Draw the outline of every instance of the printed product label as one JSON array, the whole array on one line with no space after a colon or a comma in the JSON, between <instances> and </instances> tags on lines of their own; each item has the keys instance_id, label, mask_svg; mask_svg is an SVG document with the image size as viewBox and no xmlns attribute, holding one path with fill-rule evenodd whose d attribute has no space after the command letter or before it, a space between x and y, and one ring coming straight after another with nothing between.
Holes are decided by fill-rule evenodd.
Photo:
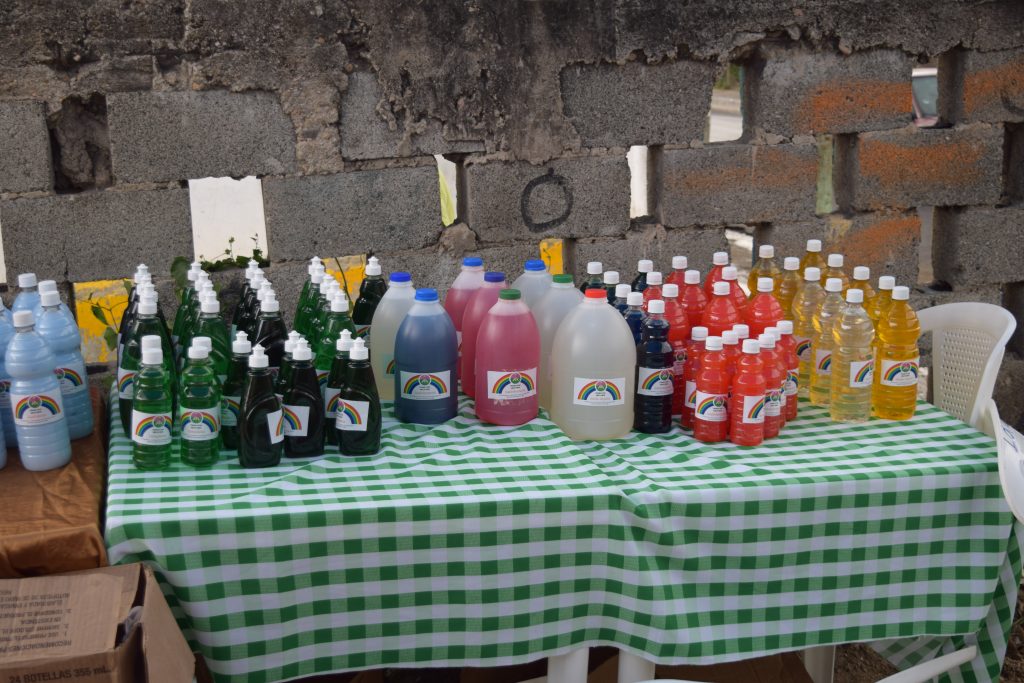
<instances>
[{"instance_id":1,"label":"printed product label","mask_svg":"<svg viewBox=\"0 0 1024 683\"><path fill-rule=\"evenodd\" d=\"M850 377L849 379L851 388L867 388L872 386L873 376L873 368L874 362L872 358L864 361L852 361L850 364Z\"/></svg>"},{"instance_id":2,"label":"printed product label","mask_svg":"<svg viewBox=\"0 0 1024 683\"><path fill-rule=\"evenodd\" d=\"M370 338L370 333L371 325L367 325L357 326L355 334L353 338L364 338L368 342Z\"/></svg>"},{"instance_id":3,"label":"printed product label","mask_svg":"<svg viewBox=\"0 0 1024 683\"><path fill-rule=\"evenodd\" d=\"M343 431L364 432L368 429L369 402L365 401L349 401L345 400L340 402L336 418L335 425L338 430Z\"/></svg>"},{"instance_id":4,"label":"printed product label","mask_svg":"<svg viewBox=\"0 0 1024 683\"><path fill-rule=\"evenodd\" d=\"M674 389L673 376L673 372L671 368L649 368L641 367L638 369L637 392L640 395L651 396L667 396L672 394Z\"/></svg>"},{"instance_id":5,"label":"printed product label","mask_svg":"<svg viewBox=\"0 0 1024 683\"><path fill-rule=\"evenodd\" d=\"M222 396L221 421L221 425L231 427L237 426L240 413L240 406L241 396Z\"/></svg>"},{"instance_id":6,"label":"printed product label","mask_svg":"<svg viewBox=\"0 0 1024 683\"><path fill-rule=\"evenodd\" d=\"M755 424L763 423L765 414L766 396L743 396L743 414L742 423Z\"/></svg>"},{"instance_id":7,"label":"printed product label","mask_svg":"<svg viewBox=\"0 0 1024 683\"><path fill-rule=\"evenodd\" d=\"M309 419L310 407L306 406L290 405L282 405L284 436L302 437L307 435L309 426Z\"/></svg>"},{"instance_id":8,"label":"printed product label","mask_svg":"<svg viewBox=\"0 0 1024 683\"><path fill-rule=\"evenodd\" d=\"M134 379L136 372L118 367L117 385L119 398L126 400L131 400L134 394L133 389Z\"/></svg>"},{"instance_id":9,"label":"printed product label","mask_svg":"<svg viewBox=\"0 0 1024 683\"><path fill-rule=\"evenodd\" d=\"M574 377L574 405L595 406L610 406L623 405L625 401L623 392L626 385L624 377L598 379Z\"/></svg>"},{"instance_id":10,"label":"printed product label","mask_svg":"<svg viewBox=\"0 0 1024 683\"><path fill-rule=\"evenodd\" d=\"M383 359L387 361L384 363L385 371L385 375L389 376L393 376L395 373L395 363L393 355L382 354Z\"/></svg>"},{"instance_id":11,"label":"printed product label","mask_svg":"<svg viewBox=\"0 0 1024 683\"><path fill-rule=\"evenodd\" d=\"M161 446L170 444L172 437L172 421L170 413L153 414L132 410L132 441L141 445L148 445Z\"/></svg>"},{"instance_id":12,"label":"printed product label","mask_svg":"<svg viewBox=\"0 0 1024 683\"><path fill-rule=\"evenodd\" d=\"M814 365L815 373L822 375L831 375L831 350L825 349L814 349Z\"/></svg>"},{"instance_id":13,"label":"printed product label","mask_svg":"<svg viewBox=\"0 0 1024 683\"><path fill-rule=\"evenodd\" d=\"M531 368L520 371L507 372L495 371L487 371L488 398L492 400L515 400L527 398L536 395L536 386L537 368Z\"/></svg>"},{"instance_id":14,"label":"printed product label","mask_svg":"<svg viewBox=\"0 0 1024 683\"><path fill-rule=\"evenodd\" d=\"M690 409L695 409L697 404L697 393L695 381L689 379L685 384L684 394L685 398L685 405Z\"/></svg>"},{"instance_id":15,"label":"printed product label","mask_svg":"<svg viewBox=\"0 0 1024 683\"><path fill-rule=\"evenodd\" d=\"M328 379L329 373L328 369L323 371L317 370L317 377L318 383L321 393L324 393Z\"/></svg>"},{"instance_id":16,"label":"printed product label","mask_svg":"<svg viewBox=\"0 0 1024 683\"><path fill-rule=\"evenodd\" d=\"M63 410L62 398L59 393L51 394L40 393L36 394L19 394L11 392L10 399L15 420L15 424L26 426L46 424L58 421L62 418Z\"/></svg>"},{"instance_id":17,"label":"printed product label","mask_svg":"<svg viewBox=\"0 0 1024 683\"><path fill-rule=\"evenodd\" d=\"M806 337L793 336L796 347L796 353L798 356L800 361L811 361L811 339Z\"/></svg>"},{"instance_id":18,"label":"printed product label","mask_svg":"<svg viewBox=\"0 0 1024 683\"><path fill-rule=\"evenodd\" d=\"M55 368L54 372L61 386L61 391L63 395L73 395L88 390L88 386L86 382L86 369L83 361L68 366Z\"/></svg>"},{"instance_id":19,"label":"printed product label","mask_svg":"<svg viewBox=\"0 0 1024 683\"><path fill-rule=\"evenodd\" d=\"M784 400L784 395L781 389L771 389L766 392L764 407L764 414L767 416L780 416Z\"/></svg>"},{"instance_id":20,"label":"printed product label","mask_svg":"<svg viewBox=\"0 0 1024 683\"><path fill-rule=\"evenodd\" d=\"M218 436L220 429L218 414L208 409L182 409L179 421L182 439L193 441L206 441L214 439Z\"/></svg>"},{"instance_id":21,"label":"printed product label","mask_svg":"<svg viewBox=\"0 0 1024 683\"><path fill-rule=\"evenodd\" d=\"M916 386L918 378L919 366L919 356L912 359L902 360L882 360L880 369L881 373L880 383L882 386L899 387Z\"/></svg>"},{"instance_id":22,"label":"printed product label","mask_svg":"<svg viewBox=\"0 0 1024 683\"><path fill-rule=\"evenodd\" d=\"M674 355L673 373L675 377L682 377L684 370L684 366L687 358L686 355L685 348L680 348L675 350Z\"/></svg>"},{"instance_id":23,"label":"printed product label","mask_svg":"<svg viewBox=\"0 0 1024 683\"><path fill-rule=\"evenodd\" d=\"M336 415L339 404L339 398L340 388L335 388L325 387L324 392L325 416L329 419L334 419Z\"/></svg>"},{"instance_id":24,"label":"printed product label","mask_svg":"<svg viewBox=\"0 0 1024 683\"><path fill-rule=\"evenodd\" d=\"M273 444L281 443L284 438L284 423L282 410L277 410L267 414L268 427L270 438L270 443Z\"/></svg>"},{"instance_id":25,"label":"printed product label","mask_svg":"<svg viewBox=\"0 0 1024 683\"><path fill-rule=\"evenodd\" d=\"M703 392L698 390L695 397L695 419L699 419L711 422L723 422L727 420L728 416L728 411L727 404L728 398L727 394L715 394Z\"/></svg>"},{"instance_id":26,"label":"printed product label","mask_svg":"<svg viewBox=\"0 0 1024 683\"><path fill-rule=\"evenodd\" d=\"M799 367L787 369L786 378L784 382L784 387L786 396L797 396L799 385Z\"/></svg>"},{"instance_id":27,"label":"printed product label","mask_svg":"<svg viewBox=\"0 0 1024 683\"><path fill-rule=\"evenodd\" d=\"M446 398L451 395L450 382L450 371L443 371L431 373L416 373L401 371L400 381L402 389L401 394L402 398L414 400L434 400Z\"/></svg>"},{"instance_id":28,"label":"printed product label","mask_svg":"<svg viewBox=\"0 0 1024 683\"><path fill-rule=\"evenodd\" d=\"M779 390L780 396L780 400L781 408L784 409L788 403L788 399L786 393L786 381L784 380Z\"/></svg>"}]
</instances>

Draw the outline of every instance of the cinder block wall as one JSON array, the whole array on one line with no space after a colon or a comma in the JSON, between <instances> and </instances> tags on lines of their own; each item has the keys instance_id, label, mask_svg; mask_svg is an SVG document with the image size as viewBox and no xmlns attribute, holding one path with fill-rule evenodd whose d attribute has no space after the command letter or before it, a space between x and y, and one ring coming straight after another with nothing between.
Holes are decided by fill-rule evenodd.
<instances>
[{"instance_id":1,"label":"cinder block wall","mask_svg":"<svg viewBox=\"0 0 1024 683\"><path fill-rule=\"evenodd\" d=\"M861 264L914 286L919 306L966 299L1002 303L1024 318L1024 4L1014 0L978 3L914 0L856 3L845 0L751 3L740 0L585 0L493 2L369 0L177 0L43 4L16 0L0 14L0 219L8 274L31 270L68 282L127 276L141 259L165 274L174 255L192 255L188 178L261 176L272 272L287 309L304 276L304 258L371 252L414 273L417 283L442 286L454 276L463 253L480 253L495 267L515 273L543 237L565 238L567 267L579 276L589 259L631 274L637 259L687 254L701 268L725 245L725 226L742 223L785 253L798 253L807 237L819 237ZM730 62L742 66L743 137L737 142L702 144L714 81ZM940 127L920 130L911 123L911 73L915 64L938 63ZM1024 422L1023 332L1012 343L998 391L1005 419ZM434 154L444 154L458 164L459 221L441 225ZM631 145L648 145L648 215L631 219L627 151ZM936 284L917 285L922 206L935 208L932 261Z\"/></svg>"}]
</instances>

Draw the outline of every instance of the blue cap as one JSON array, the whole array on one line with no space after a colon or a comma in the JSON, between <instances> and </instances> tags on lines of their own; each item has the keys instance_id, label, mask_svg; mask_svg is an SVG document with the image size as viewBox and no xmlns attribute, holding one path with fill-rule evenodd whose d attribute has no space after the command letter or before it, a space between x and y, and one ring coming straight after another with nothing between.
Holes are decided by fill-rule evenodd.
<instances>
[{"instance_id":1,"label":"blue cap","mask_svg":"<svg viewBox=\"0 0 1024 683\"><path fill-rule=\"evenodd\" d=\"M438 294L436 289L430 288L421 288L416 290L415 301L432 302L438 301Z\"/></svg>"},{"instance_id":2,"label":"blue cap","mask_svg":"<svg viewBox=\"0 0 1024 683\"><path fill-rule=\"evenodd\" d=\"M472 267L479 267L483 265L483 260L479 257L464 257L462 262L463 266Z\"/></svg>"},{"instance_id":3,"label":"blue cap","mask_svg":"<svg viewBox=\"0 0 1024 683\"><path fill-rule=\"evenodd\" d=\"M530 259L525 262L525 271L542 271L546 270L546 266L542 259Z\"/></svg>"},{"instance_id":4,"label":"blue cap","mask_svg":"<svg viewBox=\"0 0 1024 683\"><path fill-rule=\"evenodd\" d=\"M400 272L392 272L389 277L390 281L395 282L411 282L411 275L407 272L398 271Z\"/></svg>"},{"instance_id":5,"label":"blue cap","mask_svg":"<svg viewBox=\"0 0 1024 683\"><path fill-rule=\"evenodd\" d=\"M486 282L504 282L506 278L504 273L500 272L489 271L485 273L485 277L484 278Z\"/></svg>"}]
</instances>

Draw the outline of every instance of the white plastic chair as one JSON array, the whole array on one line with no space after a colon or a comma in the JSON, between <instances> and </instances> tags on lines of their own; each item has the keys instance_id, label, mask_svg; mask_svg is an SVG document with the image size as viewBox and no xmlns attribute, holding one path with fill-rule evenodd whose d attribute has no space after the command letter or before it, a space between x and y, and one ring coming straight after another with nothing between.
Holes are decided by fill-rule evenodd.
<instances>
[{"instance_id":1,"label":"white plastic chair","mask_svg":"<svg viewBox=\"0 0 1024 683\"><path fill-rule=\"evenodd\" d=\"M930 372L932 387L932 403L943 410L976 427L987 400L991 397L1006 345L1016 326L1015 318L1003 307L974 301L939 305L918 311L922 334L932 332L932 365Z\"/></svg>"},{"instance_id":2,"label":"white plastic chair","mask_svg":"<svg viewBox=\"0 0 1024 683\"><path fill-rule=\"evenodd\" d=\"M588 674L589 654L589 648L583 647L569 652L565 654L548 657L547 667L548 667L547 675L531 679L521 683L546 683L550 681L554 683L586 683Z\"/></svg>"},{"instance_id":3,"label":"white plastic chair","mask_svg":"<svg viewBox=\"0 0 1024 683\"><path fill-rule=\"evenodd\" d=\"M990 399L986 404L979 427L995 439L997 444L999 476L1004 495L1012 512L1018 521L1024 523L1024 436L1001 421L995 402Z\"/></svg>"}]
</instances>

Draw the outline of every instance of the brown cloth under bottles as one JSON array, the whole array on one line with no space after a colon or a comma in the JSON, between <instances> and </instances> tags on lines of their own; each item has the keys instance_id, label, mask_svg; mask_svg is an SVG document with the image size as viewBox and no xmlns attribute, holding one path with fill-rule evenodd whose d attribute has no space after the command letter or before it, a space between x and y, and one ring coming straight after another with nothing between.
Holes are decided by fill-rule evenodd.
<instances>
[{"instance_id":1,"label":"brown cloth under bottles","mask_svg":"<svg viewBox=\"0 0 1024 683\"><path fill-rule=\"evenodd\" d=\"M44 575L107 566L107 557L101 529L106 463L106 404L96 389L91 389L91 396L96 427L91 435L72 442L71 462L63 468L40 472L27 471L22 465L17 450L8 450L6 465L0 473L0 578L15 578Z\"/></svg>"}]
</instances>

